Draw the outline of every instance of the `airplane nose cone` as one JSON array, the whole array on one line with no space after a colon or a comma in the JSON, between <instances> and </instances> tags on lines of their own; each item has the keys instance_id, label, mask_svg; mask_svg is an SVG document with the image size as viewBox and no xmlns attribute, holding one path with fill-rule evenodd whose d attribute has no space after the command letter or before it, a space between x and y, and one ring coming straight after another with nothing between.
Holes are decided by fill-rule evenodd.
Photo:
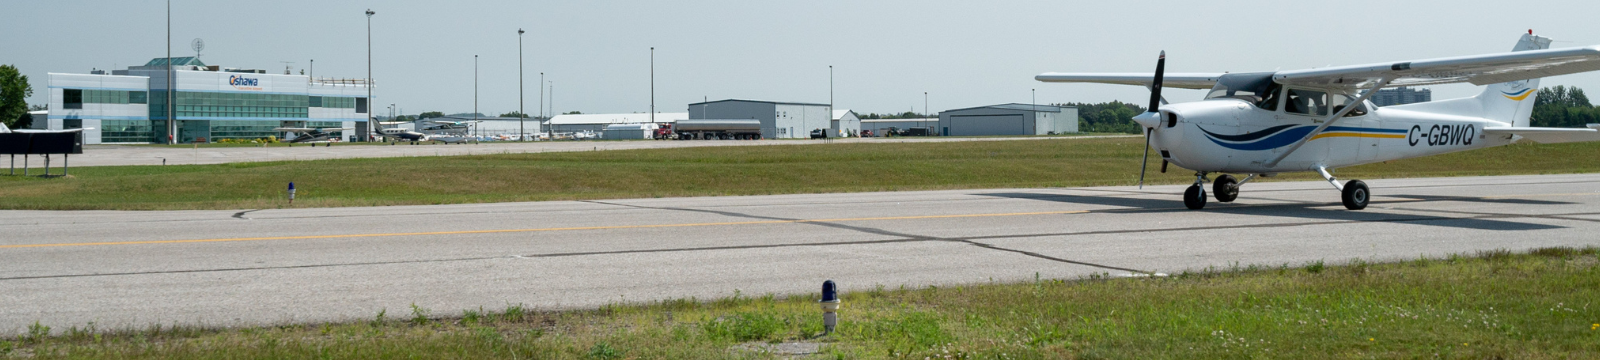
<instances>
[{"instance_id":1,"label":"airplane nose cone","mask_svg":"<svg viewBox=\"0 0 1600 360\"><path fill-rule=\"evenodd\" d=\"M1157 127L1157 125L1161 120L1162 116L1160 112L1145 112L1132 118L1132 120L1139 124L1143 128L1148 128Z\"/></svg>"}]
</instances>

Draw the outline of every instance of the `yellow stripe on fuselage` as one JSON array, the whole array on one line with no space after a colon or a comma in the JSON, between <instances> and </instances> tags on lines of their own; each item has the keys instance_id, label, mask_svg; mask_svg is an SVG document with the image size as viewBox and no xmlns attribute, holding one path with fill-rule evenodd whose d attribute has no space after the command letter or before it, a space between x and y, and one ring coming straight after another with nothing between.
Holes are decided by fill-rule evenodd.
<instances>
[{"instance_id":1,"label":"yellow stripe on fuselage","mask_svg":"<svg viewBox=\"0 0 1600 360\"><path fill-rule=\"evenodd\" d=\"M1521 95L1515 97L1507 95L1502 95L1510 99L1517 101L1522 101L1524 100L1532 94L1535 93L1531 91L1527 91Z\"/></svg>"},{"instance_id":2,"label":"yellow stripe on fuselage","mask_svg":"<svg viewBox=\"0 0 1600 360\"><path fill-rule=\"evenodd\" d=\"M1379 138L1402 139L1406 138L1406 135L1400 134L1387 134L1365 133L1337 132L1331 133L1322 133L1315 136L1310 140L1313 140L1330 137L1351 137L1374 138Z\"/></svg>"}]
</instances>

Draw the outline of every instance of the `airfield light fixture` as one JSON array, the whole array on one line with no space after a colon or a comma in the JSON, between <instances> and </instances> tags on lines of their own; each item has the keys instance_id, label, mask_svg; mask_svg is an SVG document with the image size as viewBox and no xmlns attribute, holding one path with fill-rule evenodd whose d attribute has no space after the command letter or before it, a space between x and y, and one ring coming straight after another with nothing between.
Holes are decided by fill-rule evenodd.
<instances>
[{"instance_id":1,"label":"airfield light fixture","mask_svg":"<svg viewBox=\"0 0 1600 360\"><path fill-rule=\"evenodd\" d=\"M287 188L288 200L289 204L292 204L295 198L295 194L296 190L295 186L293 182L289 182Z\"/></svg>"},{"instance_id":2,"label":"airfield light fixture","mask_svg":"<svg viewBox=\"0 0 1600 360\"><path fill-rule=\"evenodd\" d=\"M835 329L837 322L837 312L842 301L838 298L837 287L833 280L826 280L822 286L822 299L818 301L823 311L824 329L824 335L832 334Z\"/></svg>"}]
</instances>

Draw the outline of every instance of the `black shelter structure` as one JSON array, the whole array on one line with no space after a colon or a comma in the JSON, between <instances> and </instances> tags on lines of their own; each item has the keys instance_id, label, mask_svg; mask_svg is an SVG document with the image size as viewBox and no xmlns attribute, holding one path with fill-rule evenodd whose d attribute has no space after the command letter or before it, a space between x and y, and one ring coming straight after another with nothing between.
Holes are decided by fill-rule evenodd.
<instances>
[{"instance_id":1,"label":"black shelter structure","mask_svg":"<svg viewBox=\"0 0 1600 360\"><path fill-rule=\"evenodd\" d=\"M46 160L45 176L49 176L50 155L62 153L64 162L62 176L67 175L70 154L82 154L83 135L81 131L71 131L53 132L14 132L0 133L0 155L10 155L11 159L10 174L15 176L15 161L16 155L24 155L24 176L29 175L28 156L33 155L44 155Z\"/></svg>"}]
</instances>

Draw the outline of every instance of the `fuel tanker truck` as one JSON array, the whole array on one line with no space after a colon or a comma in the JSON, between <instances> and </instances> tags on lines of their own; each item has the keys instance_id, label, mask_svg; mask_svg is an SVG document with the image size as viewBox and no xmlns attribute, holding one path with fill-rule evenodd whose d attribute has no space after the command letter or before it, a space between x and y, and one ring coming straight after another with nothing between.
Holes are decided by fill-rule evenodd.
<instances>
[{"instance_id":1,"label":"fuel tanker truck","mask_svg":"<svg viewBox=\"0 0 1600 360\"><path fill-rule=\"evenodd\" d=\"M690 140L754 140L761 139L761 124L759 120L732 119L728 120L680 120L671 125L670 133L664 132L661 138L667 139Z\"/></svg>"}]
</instances>

